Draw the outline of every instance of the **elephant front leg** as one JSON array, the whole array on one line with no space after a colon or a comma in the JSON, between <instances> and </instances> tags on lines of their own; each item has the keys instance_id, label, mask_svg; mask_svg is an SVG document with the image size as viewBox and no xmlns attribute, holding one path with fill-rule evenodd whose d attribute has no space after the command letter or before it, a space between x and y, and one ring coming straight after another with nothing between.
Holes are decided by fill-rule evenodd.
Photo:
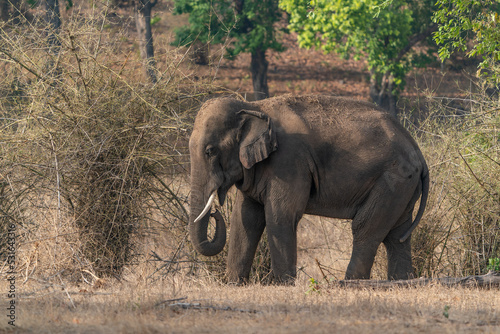
<instances>
[{"instance_id":1,"label":"elephant front leg","mask_svg":"<svg viewBox=\"0 0 500 334\"><path fill-rule=\"evenodd\" d=\"M268 242L271 256L271 264L274 277L277 283L282 284L293 284L296 276L297 254L297 241L296 228L295 230L296 223L291 223L287 224L268 224L267 227Z\"/></svg>"},{"instance_id":2,"label":"elephant front leg","mask_svg":"<svg viewBox=\"0 0 500 334\"><path fill-rule=\"evenodd\" d=\"M227 265L227 277L229 282L234 283L245 283L248 281L251 268L257 247L265 226L265 216L264 209L262 205L245 196L239 190L234 204L231 218L229 247Z\"/></svg>"},{"instance_id":3,"label":"elephant front leg","mask_svg":"<svg viewBox=\"0 0 500 334\"><path fill-rule=\"evenodd\" d=\"M277 283L282 284L293 284L296 277L297 255L297 228L299 220L301 219L306 207L312 181L306 178L295 177L292 174L291 181L287 182L286 178L276 179L268 185L268 195L265 204L266 227L271 258L271 264L274 277Z\"/></svg>"}]
</instances>

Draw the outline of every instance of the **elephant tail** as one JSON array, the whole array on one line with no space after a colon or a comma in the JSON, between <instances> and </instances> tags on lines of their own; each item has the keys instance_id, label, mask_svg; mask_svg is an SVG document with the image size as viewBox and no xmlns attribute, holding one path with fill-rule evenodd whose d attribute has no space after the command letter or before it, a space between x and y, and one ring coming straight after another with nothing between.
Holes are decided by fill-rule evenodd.
<instances>
[{"instance_id":1,"label":"elephant tail","mask_svg":"<svg viewBox=\"0 0 500 334\"><path fill-rule=\"evenodd\" d=\"M417 226L423 215L427 202L429 190L429 173L428 169L426 165L424 165L424 169L421 175L422 187L421 198L419 208L414 221L412 223L408 231L400 238L400 242L402 243L406 241L413 231Z\"/></svg>"}]
</instances>

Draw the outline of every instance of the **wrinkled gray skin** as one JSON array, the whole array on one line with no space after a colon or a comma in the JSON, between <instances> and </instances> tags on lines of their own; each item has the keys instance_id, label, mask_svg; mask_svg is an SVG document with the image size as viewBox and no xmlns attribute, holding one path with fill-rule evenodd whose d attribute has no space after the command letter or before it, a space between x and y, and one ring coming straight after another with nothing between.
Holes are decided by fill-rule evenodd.
<instances>
[{"instance_id":1,"label":"wrinkled gray skin","mask_svg":"<svg viewBox=\"0 0 500 334\"><path fill-rule=\"evenodd\" d=\"M227 277L230 282L244 282L248 280L257 245L266 226L273 273L278 282L292 283L296 275L297 251L297 225L304 213L336 218L352 219L353 246L351 259L346 272L346 279L368 279L378 247L383 242L387 249L389 279L406 279L413 276L411 257L410 234L422 216L427 198L429 182L427 165L416 143L402 126L387 113L368 103L343 98L313 95L300 97L286 96L249 103L230 98L213 99L205 103L197 115L189 145L191 160L191 209L189 227L191 240L197 251L208 256L215 255L223 249L226 237L225 225L219 213L216 218L217 224L214 240L207 240L208 213L195 223L212 193L216 192L220 204L224 202L228 189L235 184L237 195L233 207L227 265ZM422 197L414 222L412 218L413 208L421 193Z\"/></svg>"}]
</instances>

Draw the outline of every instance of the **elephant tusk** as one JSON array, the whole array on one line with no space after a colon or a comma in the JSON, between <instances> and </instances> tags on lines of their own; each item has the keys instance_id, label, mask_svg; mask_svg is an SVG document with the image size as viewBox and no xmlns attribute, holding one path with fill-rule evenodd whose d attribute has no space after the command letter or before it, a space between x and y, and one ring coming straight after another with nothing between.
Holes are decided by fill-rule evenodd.
<instances>
[{"instance_id":1,"label":"elephant tusk","mask_svg":"<svg viewBox=\"0 0 500 334\"><path fill-rule=\"evenodd\" d=\"M211 206L216 195L216 191L214 191L211 195L205 207L201 213L194 221L194 223L195 223L202 219L207 213L211 208Z\"/></svg>"}]
</instances>

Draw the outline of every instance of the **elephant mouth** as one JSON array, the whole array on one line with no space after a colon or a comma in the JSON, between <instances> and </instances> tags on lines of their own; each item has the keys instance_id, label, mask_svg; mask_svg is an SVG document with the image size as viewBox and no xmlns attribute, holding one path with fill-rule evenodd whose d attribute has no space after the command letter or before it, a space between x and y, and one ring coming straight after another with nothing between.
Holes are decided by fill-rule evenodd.
<instances>
[{"instance_id":1,"label":"elephant mouth","mask_svg":"<svg viewBox=\"0 0 500 334\"><path fill-rule=\"evenodd\" d=\"M218 198L219 203L221 206L224 205L226 197L227 192L231 186L227 187L222 186L217 190L216 190Z\"/></svg>"}]
</instances>

